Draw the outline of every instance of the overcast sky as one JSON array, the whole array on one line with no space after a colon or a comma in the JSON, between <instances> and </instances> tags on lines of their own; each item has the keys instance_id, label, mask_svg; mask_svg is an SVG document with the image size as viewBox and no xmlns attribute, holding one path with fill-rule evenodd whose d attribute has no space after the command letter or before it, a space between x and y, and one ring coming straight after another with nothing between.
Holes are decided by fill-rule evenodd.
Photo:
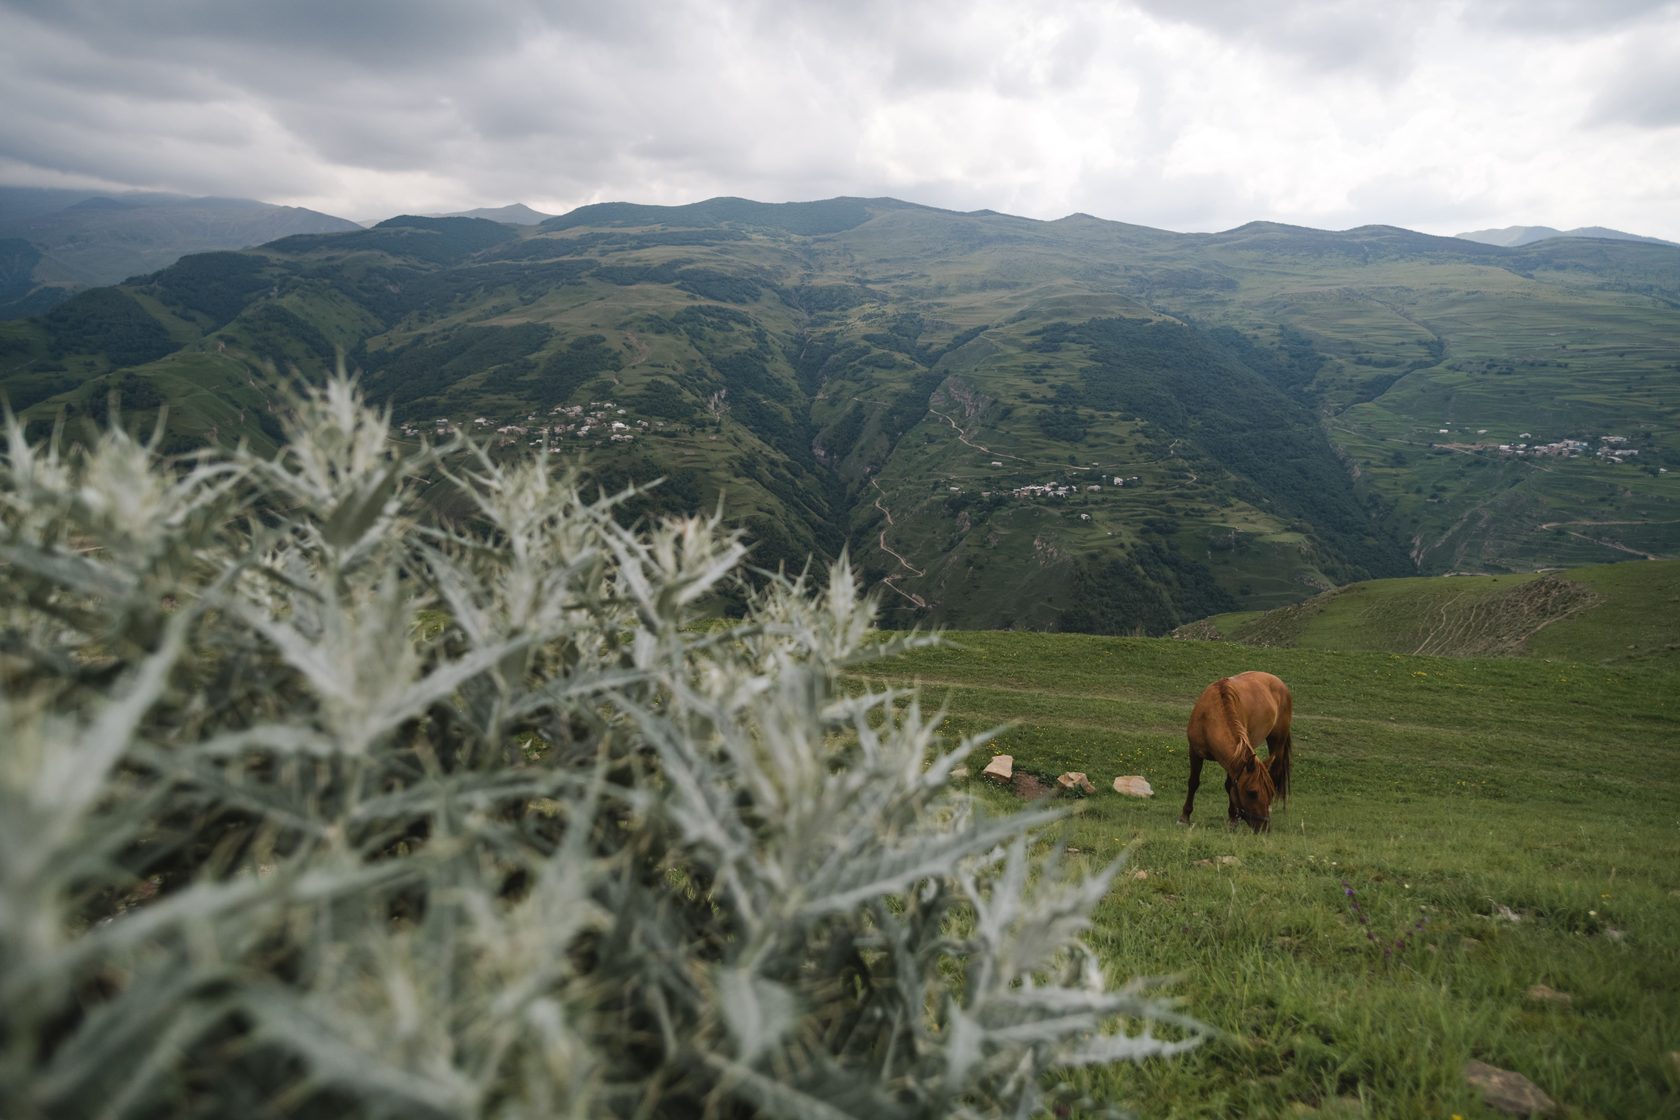
<instances>
[{"instance_id":1,"label":"overcast sky","mask_svg":"<svg viewBox=\"0 0 1680 1120\"><path fill-rule=\"evenodd\" d=\"M674 204L729 194L776 202L857 194L1052 219L1074 212L1177 230L1218 230L1261 218L1335 229L1382 222L1440 234L1507 224L1603 225L1680 241L1680 0L1131 0L1127 2L845 0L0 0L0 184L130 187L262 198L358 219L523 201L549 213L607 199Z\"/></svg>"}]
</instances>

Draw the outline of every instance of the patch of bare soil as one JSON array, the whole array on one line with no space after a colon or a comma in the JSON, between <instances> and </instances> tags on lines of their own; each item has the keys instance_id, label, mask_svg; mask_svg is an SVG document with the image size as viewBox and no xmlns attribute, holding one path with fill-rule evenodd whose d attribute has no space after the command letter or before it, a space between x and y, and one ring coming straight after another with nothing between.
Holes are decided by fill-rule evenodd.
<instances>
[{"instance_id":1,"label":"patch of bare soil","mask_svg":"<svg viewBox=\"0 0 1680 1120\"><path fill-rule=\"evenodd\" d=\"M1047 782L1035 775L1017 770L1012 775L1010 785L1011 791L1024 800L1032 801L1049 796L1056 792L1057 788L1054 782Z\"/></svg>"},{"instance_id":2,"label":"patch of bare soil","mask_svg":"<svg viewBox=\"0 0 1680 1120\"><path fill-rule=\"evenodd\" d=\"M1602 601L1604 597L1586 586L1557 575L1546 575L1461 611L1446 612L1415 652L1450 655L1497 655L1518 653L1530 637L1546 626Z\"/></svg>"},{"instance_id":3,"label":"patch of bare soil","mask_svg":"<svg viewBox=\"0 0 1680 1120\"><path fill-rule=\"evenodd\" d=\"M1182 625L1170 632L1169 637L1174 639L1181 640L1219 641L1225 640L1222 632L1211 621L1204 619Z\"/></svg>"}]
</instances>

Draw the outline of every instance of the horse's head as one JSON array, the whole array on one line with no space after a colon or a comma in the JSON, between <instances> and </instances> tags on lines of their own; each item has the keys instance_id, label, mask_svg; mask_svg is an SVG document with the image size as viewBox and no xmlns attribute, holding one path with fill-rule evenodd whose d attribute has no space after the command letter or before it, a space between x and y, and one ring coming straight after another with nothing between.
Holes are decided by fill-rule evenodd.
<instances>
[{"instance_id":1,"label":"horse's head","mask_svg":"<svg viewBox=\"0 0 1680 1120\"><path fill-rule=\"evenodd\" d=\"M1231 806L1235 815L1244 821L1256 832L1269 830L1271 804L1276 792L1269 768L1251 753L1237 769L1230 791Z\"/></svg>"}]
</instances>

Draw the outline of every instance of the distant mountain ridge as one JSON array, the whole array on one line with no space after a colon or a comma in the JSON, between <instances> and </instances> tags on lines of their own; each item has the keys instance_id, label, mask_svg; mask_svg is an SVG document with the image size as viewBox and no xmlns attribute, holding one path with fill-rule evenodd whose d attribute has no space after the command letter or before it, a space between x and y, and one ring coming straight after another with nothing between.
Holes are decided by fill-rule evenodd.
<instances>
[{"instance_id":1,"label":"distant mountain ridge","mask_svg":"<svg viewBox=\"0 0 1680 1120\"><path fill-rule=\"evenodd\" d=\"M157 192L109 192L50 188L0 187L0 318L41 313L80 290L106 285L167 267L189 253L246 248L294 234L344 232L360 228L353 222L312 210L239 198L195 197Z\"/></svg>"},{"instance_id":2,"label":"distant mountain ridge","mask_svg":"<svg viewBox=\"0 0 1680 1120\"><path fill-rule=\"evenodd\" d=\"M484 207L434 216L441 217L460 217L481 219L522 226L535 226L555 216L538 211L522 203L514 203L498 207Z\"/></svg>"},{"instance_id":3,"label":"distant mountain ridge","mask_svg":"<svg viewBox=\"0 0 1680 1120\"><path fill-rule=\"evenodd\" d=\"M1510 248L1523 246L1554 238L1582 238L1631 241L1669 245L1680 244L1658 238L1634 234L1599 226L1580 227L1565 231L1546 226L1511 226L1502 228L1472 231L1456 234L1458 238L1484 244Z\"/></svg>"},{"instance_id":4,"label":"distant mountain ridge","mask_svg":"<svg viewBox=\"0 0 1680 1120\"><path fill-rule=\"evenodd\" d=\"M848 551L882 599L886 624L1157 633L1222 610L1271 608L1368 576L1455 571L1505 572L1680 553L1680 300L1680 248L1645 242L1560 237L1510 249L1379 225L1335 232L1258 221L1220 233L1184 234L1075 215L1054 222L862 197L776 204L720 197L684 206L599 203L527 227L468 217L396 217L355 232L293 235L253 250L193 255L156 274L85 293L40 318L0 324L0 390L38 431L59 415L105 419L115 390L124 420L146 430L168 404L167 448L209 440L274 447L289 368L314 378L344 357L410 440L468 429L510 456L547 441L561 456L582 455L607 489L664 478L633 515L726 508L767 569Z\"/></svg>"},{"instance_id":5,"label":"distant mountain ridge","mask_svg":"<svg viewBox=\"0 0 1680 1120\"><path fill-rule=\"evenodd\" d=\"M516 203L493 207L482 207L446 213L429 213L421 216L432 218L471 218L519 226L535 226L552 219L556 216L536 210L522 203ZM373 228L391 219L387 218L367 218L356 222L362 227Z\"/></svg>"}]
</instances>

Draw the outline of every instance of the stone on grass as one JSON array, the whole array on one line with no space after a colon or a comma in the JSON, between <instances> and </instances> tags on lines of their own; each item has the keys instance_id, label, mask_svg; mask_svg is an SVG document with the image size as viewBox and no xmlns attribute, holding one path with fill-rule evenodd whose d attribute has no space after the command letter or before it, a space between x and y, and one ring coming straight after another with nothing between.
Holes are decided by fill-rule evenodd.
<instances>
[{"instance_id":1,"label":"stone on grass","mask_svg":"<svg viewBox=\"0 0 1680 1120\"><path fill-rule=\"evenodd\" d=\"M1534 1003L1556 1005L1562 1007L1569 1007L1572 1003L1572 995L1555 990L1544 984L1534 984L1528 988L1525 994L1528 1001Z\"/></svg>"},{"instance_id":2,"label":"stone on grass","mask_svg":"<svg viewBox=\"0 0 1680 1120\"><path fill-rule=\"evenodd\" d=\"M1152 797L1154 792L1151 786L1142 776L1134 775L1117 776L1112 784L1116 793L1143 798Z\"/></svg>"},{"instance_id":3,"label":"stone on grass","mask_svg":"<svg viewBox=\"0 0 1680 1120\"><path fill-rule=\"evenodd\" d=\"M1076 791L1089 794L1095 792L1095 787L1088 779L1086 774L1082 772L1066 772L1057 777L1057 782L1064 791L1071 793Z\"/></svg>"},{"instance_id":4,"label":"stone on grass","mask_svg":"<svg viewBox=\"0 0 1680 1120\"><path fill-rule=\"evenodd\" d=\"M982 775L1003 782L1008 782L1013 774L1013 759L1011 755L1001 754L994 756L982 772Z\"/></svg>"},{"instance_id":5,"label":"stone on grass","mask_svg":"<svg viewBox=\"0 0 1680 1120\"><path fill-rule=\"evenodd\" d=\"M1478 1091L1487 1106L1498 1111L1517 1116L1548 1116L1556 1112L1556 1103L1526 1077L1516 1072L1501 1069L1472 1059L1465 1066L1464 1075L1469 1084Z\"/></svg>"}]
</instances>

